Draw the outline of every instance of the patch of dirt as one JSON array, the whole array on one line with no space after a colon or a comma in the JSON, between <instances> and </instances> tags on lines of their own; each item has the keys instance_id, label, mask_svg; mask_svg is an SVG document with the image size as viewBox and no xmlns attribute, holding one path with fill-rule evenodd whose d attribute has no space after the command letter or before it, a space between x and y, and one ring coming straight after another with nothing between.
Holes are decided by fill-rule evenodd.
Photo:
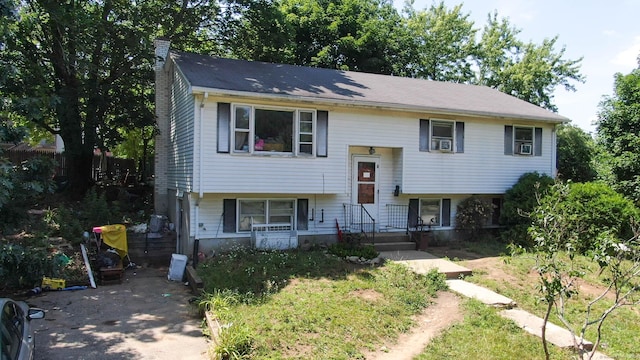
<instances>
[{"instance_id":1,"label":"patch of dirt","mask_svg":"<svg viewBox=\"0 0 640 360\"><path fill-rule=\"evenodd\" d=\"M421 313L415 317L416 326L411 329L408 333L404 333L400 335L395 343L386 343L376 351L365 352L365 358L368 360L398 360L411 359L420 354L432 339L454 324L463 320L463 313L459 307L460 303L460 299L454 294L449 292L439 292L437 297L432 305L427 308Z\"/></svg>"},{"instance_id":2,"label":"patch of dirt","mask_svg":"<svg viewBox=\"0 0 640 360\"><path fill-rule=\"evenodd\" d=\"M351 292L351 295L355 296L367 301L374 302L381 298L382 298L382 294L372 289L360 289Z\"/></svg>"}]
</instances>

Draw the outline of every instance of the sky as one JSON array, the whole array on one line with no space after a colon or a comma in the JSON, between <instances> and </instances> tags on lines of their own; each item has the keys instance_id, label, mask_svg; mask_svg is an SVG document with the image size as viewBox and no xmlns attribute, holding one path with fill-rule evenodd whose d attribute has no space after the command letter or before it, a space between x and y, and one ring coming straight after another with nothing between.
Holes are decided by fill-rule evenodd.
<instances>
[{"instance_id":1,"label":"sky","mask_svg":"<svg viewBox=\"0 0 640 360\"><path fill-rule=\"evenodd\" d=\"M613 95L614 73L627 74L638 67L637 58L640 52L640 0L466 0L443 0L448 9L463 3L462 12L469 15L469 19L475 23L475 28L481 29L486 24L487 15L497 9L498 18L508 18L511 25L521 30L519 38L524 41L530 41L540 45L545 38L558 37L555 50L559 52L564 45L566 49L564 58L573 60L582 57L581 73L585 76L585 83L572 82L576 88L575 92L567 91L561 86L554 93L554 103L558 108L558 114L571 119L571 123L590 133L595 133L596 127L594 122L597 118L598 106L604 95ZM414 9L423 9L432 5L433 0L415 0ZM404 0L394 0L395 7L401 8Z\"/></svg>"}]
</instances>

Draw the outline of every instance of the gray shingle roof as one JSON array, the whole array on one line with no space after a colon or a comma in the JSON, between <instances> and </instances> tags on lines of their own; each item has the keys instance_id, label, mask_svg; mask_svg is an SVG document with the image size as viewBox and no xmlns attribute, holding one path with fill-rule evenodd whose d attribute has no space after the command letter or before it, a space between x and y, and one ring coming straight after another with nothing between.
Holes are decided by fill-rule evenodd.
<instances>
[{"instance_id":1,"label":"gray shingle roof","mask_svg":"<svg viewBox=\"0 0 640 360\"><path fill-rule=\"evenodd\" d=\"M228 91L250 95L265 94L278 97L299 97L320 102L335 103L343 103L366 106L380 106L393 109L407 109L427 112L513 118L560 122L568 121L568 119L545 109L500 92L489 87L355 72L219 58L188 53L172 52L171 56L192 86L206 89Z\"/></svg>"}]
</instances>

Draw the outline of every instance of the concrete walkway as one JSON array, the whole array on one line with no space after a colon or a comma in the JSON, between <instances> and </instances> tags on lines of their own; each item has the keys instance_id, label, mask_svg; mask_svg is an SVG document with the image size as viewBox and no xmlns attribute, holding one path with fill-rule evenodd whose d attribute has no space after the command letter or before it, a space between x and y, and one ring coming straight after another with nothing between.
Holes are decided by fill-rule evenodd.
<instances>
[{"instance_id":1,"label":"concrete walkway","mask_svg":"<svg viewBox=\"0 0 640 360\"><path fill-rule=\"evenodd\" d=\"M381 252L379 256L385 259L404 264L418 274L425 274L436 267L440 273L444 273L448 279L456 279L462 276L469 276L473 272L469 269L454 263L437 257L427 252L412 250L402 250L400 251L391 251Z\"/></svg>"},{"instance_id":2,"label":"concrete walkway","mask_svg":"<svg viewBox=\"0 0 640 360\"><path fill-rule=\"evenodd\" d=\"M381 252L380 257L392 261L404 264L417 273L423 274L434 268L447 275L447 284L451 290L463 296L476 299L484 304L508 309L498 312L501 316L513 321L520 327L531 334L541 337L542 331L543 319L520 309L511 309L517 306L513 300L483 287L458 279L462 276L471 275L471 270L444 259L440 259L433 255L422 251L408 250L404 251ZM574 346L573 336L567 329L548 322L546 328L546 339L551 343L562 348L570 348ZM600 360L614 360L597 351L593 358ZM591 351L593 344L585 339L584 344L585 350ZM574 337L579 344L582 338Z\"/></svg>"}]
</instances>

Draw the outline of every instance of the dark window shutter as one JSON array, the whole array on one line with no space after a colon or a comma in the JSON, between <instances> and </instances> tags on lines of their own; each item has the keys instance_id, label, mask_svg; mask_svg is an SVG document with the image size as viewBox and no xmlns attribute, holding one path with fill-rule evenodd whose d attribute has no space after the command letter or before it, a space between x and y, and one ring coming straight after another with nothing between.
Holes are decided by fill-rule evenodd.
<instances>
[{"instance_id":1,"label":"dark window shutter","mask_svg":"<svg viewBox=\"0 0 640 360\"><path fill-rule=\"evenodd\" d=\"M509 126L507 125L505 126L504 135L504 154L507 155L513 155L513 126Z\"/></svg>"},{"instance_id":2,"label":"dark window shutter","mask_svg":"<svg viewBox=\"0 0 640 360\"><path fill-rule=\"evenodd\" d=\"M308 230L308 199L298 199L297 202L297 230Z\"/></svg>"},{"instance_id":3,"label":"dark window shutter","mask_svg":"<svg viewBox=\"0 0 640 360\"><path fill-rule=\"evenodd\" d=\"M534 147L535 145L534 154L536 156L542 156L542 128L535 128L534 137Z\"/></svg>"},{"instance_id":4,"label":"dark window shutter","mask_svg":"<svg viewBox=\"0 0 640 360\"><path fill-rule=\"evenodd\" d=\"M430 121L425 119L420 119L419 128L419 151L430 151L429 137L430 127Z\"/></svg>"},{"instance_id":5,"label":"dark window shutter","mask_svg":"<svg viewBox=\"0 0 640 360\"><path fill-rule=\"evenodd\" d=\"M223 232L227 233L231 232L232 234L236 232L236 199L223 199Z\"/></svg>"},{"instance_id":6,"label":"dark window shutter","mask_svg":"<svg viewBox=\"0 0 640 360\"><path fill-rule=\"evenodd\" d=\"M409 202L409 206L407 222L409 228L414 228L418 225L419 211L419 199L410 199Z\"/></svg>"},{"instance_id":7,"label":"dark window shutter","mask_svg":"<svg viewBox=\"0 0 640 360\"><path fill-rule=\"evenodd\" d=\"M444 226L451 226L451 199L442 199L442 218L441 225Z\"/></svg>"},{"instance_id":8,"label":"dark window shutter","mask_svg":"<svg viewBox=\"0 0 640 360\"><path fill-rule=\"evenodd\" d=\"M464 124L465 126L464 122L456 122L456 152L460 153L464 153Z\"/></svg>"},{"instance_id":9,"label":"dark window shutter","mask_svg":"<svg viewBox=\"0 0 640 360\"><path fill-rule=\"evenodd\" d=\"M323 111L319 110L317 113L317 147L317 157L328 157L328 111Z\"/></svg>"},{"instance_id":10,"label":"dark window shutter","mask_svg":"<svg viewBox=\"0 0 640 360\"><path fill-rule=\"evenodd\" d=\"M228 153L230 152L231 112L231 107L229 103L218 103L217 136L217 152L222 153Z\"/></svg>"}]
</instances>

